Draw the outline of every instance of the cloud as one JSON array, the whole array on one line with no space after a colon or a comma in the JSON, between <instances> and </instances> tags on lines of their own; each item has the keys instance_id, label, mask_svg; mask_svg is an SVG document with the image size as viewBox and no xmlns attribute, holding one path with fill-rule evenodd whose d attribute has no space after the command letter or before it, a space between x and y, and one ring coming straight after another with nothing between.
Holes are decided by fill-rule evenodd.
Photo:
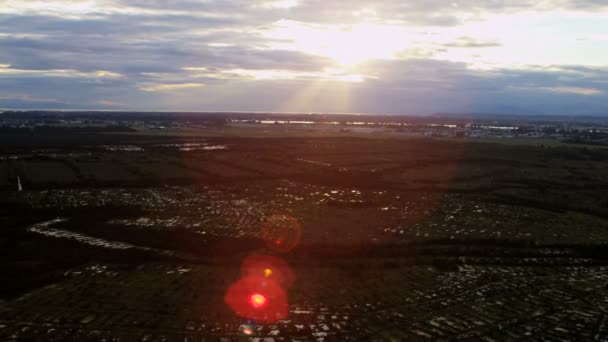
<instances>
[{"instance_id":1,"label":"cloud","mask_svg":"<svg viewBox=\"0 0 608 342\"><path fill-rule=\"evenodd\" d=\"M205 85L201 83L179 83L177 84L164 84L142 85L140 88L141 90L151 92L156 92L175 91L193 88L199 88Z\"/></svg>"},{"instance_id":2,"label":"cloud","mask_svg":"<svg viewBox=\"0 0 608 342\"><path fill-rule=\"evenodd\" d=\"M261 4L262 7L267 8L275 8L286 9L296 7L300 4L298 0L272 0L270 1L266 1Z\"/></svg>"},{"instance_id":3,"label":"cloud","mask_svg":"<svg viewBox=\"0 0 608 342\"><path fill-rule=\"evenodd\" d=\"M189 110L286 110L421 113L441 111L594 112L605 110L608 72L604 66L608 47L600 32L608 30L605 21L608 3L601 0L426 1L400 0L367 1L361 0L227 0L223 1L125 0L0 0L0 98L17 106L35 105L35 99L54 99L48 105L60 103L70 108L101 108Z\"/></svg>"},{"instance_id":4,"label":"cloud","mask_svg":"<svg viewBox=\"0 0 608 342\"><path fill-rule=\"evenodd\" d=\"M9 109L13 108L34 109L64 109L71 108L74 104L63 102L53 98L44 98L34 97L28 94L12 94L7 96L0 96L0 108L5 108Z\"/></svg>"},{"instance_id":5,"label":"cloud","mask_svg":"<svg viewBox=\"0 0 608 342\"><path fill-rule=\"evenodd\" d=\"M121 108L125 108L127 105L124 103L114 101L106 100L96 100L95 103L102 106L112 107Z\"/></svg>"},{"instance_id":6,"label":"cloud","mask_svg":"<svg viewBox=\"0 0 608 342\"><path fill-rule=\"evenodd\" d=\"M458 38L454 41L443 45L447 47L462 48L477 48L492 47L496 47L501 45L498 41L484 40L479 40L472 37L464 36Z\"/></svg>"},{"instance_id":7,"label":"cloud","mask_svg":"<svg viewBox=\"0 0 608 342\"><path fill-rule=\"evenodd\" d=\"M599 89L592 88L572 87L541 87L540 90L546 90L551 92L560 93L574 94L579 95L598 95L603 93L603 91Z\"/></svg>"},{"instance_id":8,"label":"cloud","mask_svg":"<svg viewBox=\"0 0 608 342\"><path fill-rule=\"evenodd\" d=\"M0 98L0 108L9 109L64 109L71 108L72 104L59 102L60 101L31 101L18 98L14 99L8 99Z\"/></svg>"},{"instance_id":9,"label":"cloud","mask_svg":"<svg viewBox=\"0 0 608 342\"><path fill-rule=\"evenodd\" d=\"M103 70L98 70L87 72L70 69L45 69L32 70L11 68L11 64L0 64L0 76L11 77L54 77L77 78L88 78L92 79L99 78L119 78L123 76L114 72Z\"/></svg>"},{"instance_id":10,"label":"cloud","mask_svg":"<svg viewBox=\"0 0 608 342\"><path fill-rule=\"evenodd\" d=\"M361 82L363 82L365 76L358 74L354 74L350 73L346 70L337 68L327 68L318 72L308 72L274 69L230 69L220 70L203 67L184 67L183 70L193 72L192 77L197 78L228 80L234 79L263 80L300 80L323 81Z\"/></svg>"}]
</instances>

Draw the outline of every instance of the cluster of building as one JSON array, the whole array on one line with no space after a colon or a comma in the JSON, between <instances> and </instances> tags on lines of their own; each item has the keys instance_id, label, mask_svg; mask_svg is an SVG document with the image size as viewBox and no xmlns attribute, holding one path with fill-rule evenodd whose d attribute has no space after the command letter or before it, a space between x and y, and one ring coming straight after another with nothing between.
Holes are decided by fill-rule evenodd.
<instances>
[{"instance_id":1,"label":"cluster of building","mask_svg":"<svg viewBox=\"0 0 608 342\"><path fill-rule=\"evenodd\" d=\"M579 215L576 222L572 222L567 213L555 213L537 209L470 199L454 193L435 194L422 192L405 194L393 191L381 191L333 187L285 181L276 182L253 182L246 185L186 186L170 186L150 188L62 189L22 192L19 196L34 208L60 208L65 209L115 207L137 208L134 215L124 218L109 219L108 223L136 229L167 231L179 228L220 237L259 237L262 222L269 216L275 214L286 214L298 220L302 226L304 239L350 242L377 241L403 242L449 240L454 242L494 240L515 241L535 244L541 240L543 244L586 243L608 239L608 229L604 223L580 221L586 217Z\"/></svg>"},{"instance_id":2,"label":"cluster of building","mask_svg":"<svg viewBox=\"0 0 608 342\"><path fill-rule=\"evenodd\" d=\"M224 288L234 277L232 270L218 270L208 266L152 264L140 266L135 270L119 265L93 264L66 272L65 280L32 292L18 300L0 307L0 336L4 341L43 337L50 340L73 338L90 341L160 341L164 340L265 341L301 340L308 341L357 340L468 340L493 341L526 339L540 336L549 340L600 340L608 335L608 326L606 322L608 269L604 267L571 267L553 268L529 267L465 266L454 272L439 271L429 266L412 266L385 270L361 269L354 278L342 271L323 272L322 279L309 268L299 269L300 290L290 294L289 316L281 321L265 324L247 321L229 313L223 302Z\"/></svg>"}]
</instances>

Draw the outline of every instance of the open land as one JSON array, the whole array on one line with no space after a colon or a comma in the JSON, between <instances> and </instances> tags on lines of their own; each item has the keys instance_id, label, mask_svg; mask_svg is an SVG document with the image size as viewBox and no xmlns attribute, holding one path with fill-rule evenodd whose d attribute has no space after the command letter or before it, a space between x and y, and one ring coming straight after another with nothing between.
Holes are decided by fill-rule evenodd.
<instances>
[{"instance_id":1,"label":"open land","mask_svg":"<svg viewBox=\"0 0 608 342\"><path fill-rule=\"evenodd\" d=\"M515 127L515 123L469 123L447 119L409 126L375 123L360 125L332 124L340 119L323 116L324 123L287 123L272 115L270 125L246 117L218 123L216 117L201 124L190 119L146 117L107 123L47 113L23 121L7 116L0 140L0 273L0 341L340 341L461 340L465 341L536 340L605 340L608 336L608 151L603 144L605 122L568 123L527 120L523 131L495 127ZM297 278L287 292L288 316L266 323L246 320L230 310L223 299L228 287L240 277L242 259L253 254L275 254L290 265ZM263 226L274 214L296 219L301 233L293 249L278 254L264 242Z\"/></svg>"}]
</instances>

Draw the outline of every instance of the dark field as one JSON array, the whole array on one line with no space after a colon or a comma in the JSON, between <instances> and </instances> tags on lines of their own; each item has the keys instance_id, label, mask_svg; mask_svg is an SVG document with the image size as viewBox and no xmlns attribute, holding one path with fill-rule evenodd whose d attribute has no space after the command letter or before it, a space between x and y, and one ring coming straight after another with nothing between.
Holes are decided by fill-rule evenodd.
<instances>
[{"instance_id":1,"label":"dark field","mask_svg":"<svg viewBox=\"0 0 608 342\"><path fill-rule=\"evenodd\" d=\"M340 137L306 134L295 137L228 137L215 130L208 134L144 134L130 132L9 134L0 136L0 270L4 276L0 286L0 341L280 341L521 340L602 340L608 337L608 150L600 146L549 144L532 140L521 143L479 142L467 139L397 138L386 135L347 135ZM289 316L270 323L252 322L238 316L223 302L227 288L239 278L242 259L254 253L277 255L291 266L297 278L287 292ZM262 227L272 215L285 215L298 221L302 233L294 248L282 253L273 252L263 241ZM25 191L16 192L18 177ZM253 331L245 335L243 324Z\"/></svg>"}]
</instances>

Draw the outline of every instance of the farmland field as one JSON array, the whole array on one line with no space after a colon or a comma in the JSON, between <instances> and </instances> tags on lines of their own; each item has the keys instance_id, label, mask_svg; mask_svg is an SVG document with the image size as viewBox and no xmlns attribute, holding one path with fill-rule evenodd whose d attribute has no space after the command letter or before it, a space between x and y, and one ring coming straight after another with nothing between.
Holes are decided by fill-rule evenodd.
<instances>
[{"instance_id":1,"label":"farmland field","mask_svg":"<svg viewBox=\"0 0 608 342\"><path fill-rule=\"evenodd\" d=\"M513 340L539 336L549 340L592 339L608 335L606 320L608 248L608 203L603 193L608 189L608 150L564 145L513 144L425 138L397 140L389 136L365 137L328 135L281 138L271 134L261 139L256 131L245 137L136 134L88 137L85 144L57 140L51 152L29 153L26 146L17 154L8 152L0 165L1 211L0 251L3 257L0 270L13 280L2 283L0 307L0 340L118 340L124 341L181 340L372 340ZM243 318L228 306L227 289L239 279L244 260L253 255L278 258L296 275L286 293L286 313L280 320L260 321ZM16 192L16 176L23 178L24 191ZM253 329L253 335L243 334L244 329ZM18 137L10 143L19 146Z\"/></svg>"},{"instance_id":2,"label":"farmland field","mask_svg":"<svg viewBox=\"0 0 608 342\"><path fill-rule=\"evenodd\" d=\"M5 161L0 161L0 187L4 187L8 186L9 178L10 174L9 167L9 163Z\"/></svg>"}]
</instances>

